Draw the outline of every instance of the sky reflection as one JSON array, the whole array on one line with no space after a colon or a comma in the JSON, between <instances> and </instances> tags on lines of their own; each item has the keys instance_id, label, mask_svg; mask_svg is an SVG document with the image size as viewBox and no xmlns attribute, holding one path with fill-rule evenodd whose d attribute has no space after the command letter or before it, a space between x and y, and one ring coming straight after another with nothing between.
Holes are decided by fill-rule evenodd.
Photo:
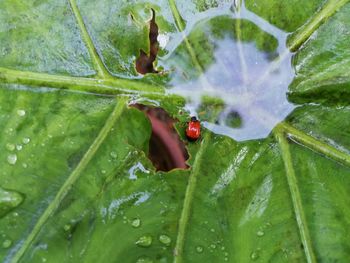
<instances>
[{"instance_id":1,"label":"sky reflection","mask_svg":"<svg viewBox=\"0 0 350 263\"><path fill-rule=\"evenodd\" d=\"M185 96L188 100L187 107L191 114L196 115L203 96L210 96L220 98L225 104L225 108L214 123L204 122L204 126L215 133L225 135L239 141L254 139L265 138L277 124L287 116L294 108L293 104L288 102L286 94L289 84L293 81L294 73L291 62L292 55L285 46L287 34L274 27L254 14L242 7L240 17L252 22L265 32L273 36L278 42L277 48L272 52L265 52L258 49L255 42L240 42L230 36L213 40L215 47L213 54L213 62L198 79L175 85L169 92ZM228 118L237 118L233 123ZM234 19L238 14L233 14Z\"/></svg>"}]
</instances>

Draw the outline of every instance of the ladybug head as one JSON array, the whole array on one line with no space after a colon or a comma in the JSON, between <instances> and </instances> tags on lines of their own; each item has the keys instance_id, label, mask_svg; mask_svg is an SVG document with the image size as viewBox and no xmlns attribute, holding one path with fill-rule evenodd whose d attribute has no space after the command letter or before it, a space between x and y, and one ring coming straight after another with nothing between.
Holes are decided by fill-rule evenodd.
<instances>
[{"instance_id":1,"label":"ladybug head","mask_svg":"<svg viewBox=\"0 0 350 263\"><path fill-rule=\"evenodd\" d=\"M197 121L197 119L194 115L193 117L192 115L191 120L193 122Z\"/></svg>"}]
</instances>

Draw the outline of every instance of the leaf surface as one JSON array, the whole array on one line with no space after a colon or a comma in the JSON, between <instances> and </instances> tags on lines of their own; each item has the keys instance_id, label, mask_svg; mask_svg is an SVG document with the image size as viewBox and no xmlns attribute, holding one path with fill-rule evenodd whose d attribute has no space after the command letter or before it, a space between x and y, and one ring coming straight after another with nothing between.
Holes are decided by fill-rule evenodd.
<instances>
[{"instance_id":1,"label":"leaf surface","mask_svg":"<svg viewBox=\"0 0 350 263\"><path fill-rule=\"evenodd\" d=\"M347 262L349 258L350 201L348 191L350 184L348 69L349 4L347 0L309 1L233 1L94 1L83 0L47 1L4 1L0 3L0 21L3 26L0 32L0 157L0 260L6 262L222 262ZM196 142L187 143L189 169L157 172L147 157L151 132L151 123L142 112L127 106L134 101L163 108L180 121L176 126L183 141L186 120L194 111L203 123L202 138ZM159 52L157 62L161 74L138 75L134 66L140 50L149 51L149 24L151 9L155 10L159 34Z\"/></svg>"}]
</instances>

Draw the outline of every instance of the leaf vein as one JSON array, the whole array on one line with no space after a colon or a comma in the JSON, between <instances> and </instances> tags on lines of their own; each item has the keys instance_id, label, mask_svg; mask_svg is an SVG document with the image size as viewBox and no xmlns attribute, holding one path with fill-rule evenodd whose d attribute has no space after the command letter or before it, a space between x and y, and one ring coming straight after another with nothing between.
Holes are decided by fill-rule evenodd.
<instances>
[{"instance_id":1,"label":"leaf vein","mask_svg":"<svg viewBox=\"0 0 350 263\"><path fill-rule=\"evenodd\" d=\"M321 10L309 20L298 30L292 34L288 44L290 50L294 52L298 50L309 38L320 26L323 23L330 17L338 11L338 10L350 0L328 0L323 6Z\"/></svg>"},{"instance_id":2,"label":"leaf vein","mask_svg":"<svg viewBox=\"0 0 350 263\"><path fill-rule=\"evenodd\" d=\"M350 166L350 156L346 153L337 149L336 148L329 145L316 139L309 135L297 129L286 123L283 122L277 127L282 129L285 133L293 139L305 146L316 152L320 153L331 159L338 161L343 164L349 166Z\"/></svg>"},{"instance_id":3,"label":"leaf vein","mask_svg":"<svg viewBox=\"0 0 350 263\"><path fill-rule=\"evenodd\" d=\"M197 182L197 178L199 174L200 168L200 163L202 159L202 156L209 142L207 142L210 138L210 133L208 132L204 137L200 148L196 155L196 157L193 166L193 171L190 175L186 189L183 207L179 221L178 235L176 241L175 249L174 263L179 263L183 262L183 252L185 240L185 236L187 229L189 223L193 200Z\"/></svg>"},{"instance_id":4,"label":"leaf vein","mask_svg":"<svg viewBox=\"0 0 350 263\"><path fill-rule=\"evenodd\" d=\"M111 76L101 59L93 42L88 32L83 19L78 8L75 0L69 0L70 5L77 21L80 30L84 41L87 47L89 53L92 59L92 61L98 76L102 78L110 78Z\"/></svg>"},{"instance_id":5,"label":"leaf vein","mask_svg":"<svg viewBox=\"0 0 350 263\"><path fill-rule=\"evenodd\" d=\"M0 67L0 83L17 84L62 89L74 90L98 94L112 95L130 93L134 93L136 92L145 94L164 93L164 87L146 84L137 82L130 80L112 78L114 79L102 79L56 75L34 72L14 70Z\"/></svg>"},{"instance_id":6,"label":"leaf vein","mask_svg":"<svg viewBox=\"0 0 350 263\"><path fill-rule=\"evenodd\" d=\"M279 132L276 134L276 138L280 146L285 168L285 173L287 178L287 182L289 187L296 219L300 234L300 237L303 245L306 258L308 263L316 262L316 260L312 246L309 232L306 219L304 212L301 198L298 186L297 178L296 178L293 166L292 159L288 143L283 133Z\"/></svg>"},{"instance_id":7,"label":"leaf vein","mask_svg":"<svg viewBox=\"0 0 350 263\"><path fill-rule=\"evenodd\" d=\"M107 120L105 124L96 138L92 144L84 155L75 169L70 175L62 186L57 193L53 200L43 213L32 230L22 244L22 245L11 260L11 262L18 262L30 246L33 241L40 231L43 226L49 218L58 208L60 204L64 198L71 189L73 185L78 179L84 170L92 159L99 148L106 138L116 121L121 115L125 106L126 98L119 101Z\"/></svg>"}]
</instances>

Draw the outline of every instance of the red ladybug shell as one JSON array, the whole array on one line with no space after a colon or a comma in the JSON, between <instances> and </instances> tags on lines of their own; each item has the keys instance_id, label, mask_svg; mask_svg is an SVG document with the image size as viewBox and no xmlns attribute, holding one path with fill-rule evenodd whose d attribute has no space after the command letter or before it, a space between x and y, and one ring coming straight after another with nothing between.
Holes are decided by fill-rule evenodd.
<instances>
[{"instance_id":1,"label":"red ladybug shell","mask_svg":"<svg viewBox=\"0 0 350 263\"><path fill-rule=\"evenodd\" d=\"M188 126L186 130L186 135L189 140L197 140L200 136L200 122L195 118L197 117L192 117L190 123L189 121Z\"/></svg>"}]
</instances>

